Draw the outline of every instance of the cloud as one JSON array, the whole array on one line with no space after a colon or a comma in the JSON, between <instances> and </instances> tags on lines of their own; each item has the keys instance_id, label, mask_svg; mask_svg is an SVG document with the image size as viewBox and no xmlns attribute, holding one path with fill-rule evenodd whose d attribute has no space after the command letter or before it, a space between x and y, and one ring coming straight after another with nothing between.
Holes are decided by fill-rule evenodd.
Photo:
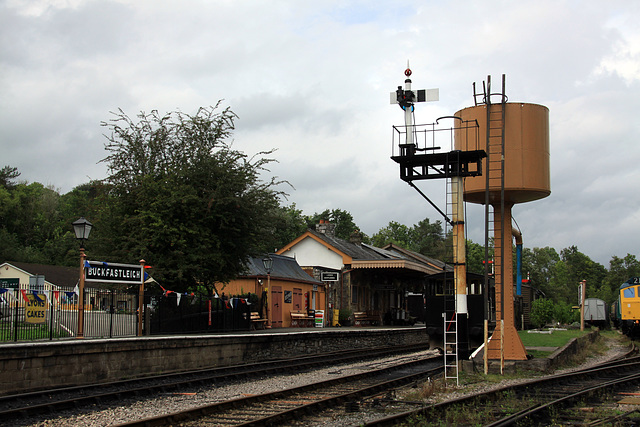
<instances>
[{"instance_id":1,"label":"cloud","mask_svg":"<svg viewBox=\"0 0 640 427\"><path fill-rule=\"evenodd\" d=\"M363 231L371 235L394 220L411 226L428 216L433 222L442 218L420 195L399 179L398 165L391 160L392 126L404 124L401 110L388 102L389 93L404 82L403 70L410 59L414 88L440 88L440 101L416 106L417 123L428 123L474 104L472 82L479 90L489 74L497 90L504 72L509 101L539 103L550 108L552 194L548 198L514 207L514 215L522 229L526 245L564 247L576 244L583 252L605 265L612 255L639 254L630 236L640 234L639 203L636 197L639 129L636 118L640 65L639 5L626 1L572 3L552 1L427 2L412 0L403 3L351 1L302 2L289 0L192 2L139 0L9 0L0 5L0 115L0 138L4 163L18 167L24 179L55 185L65 192L87 181L106 177L103 129L99 122L112 118L108 112L121 108L131 116L149 110L195 112L199 106L215 105L220 100L238 114L233 146L249 154L276 148L272 172L294 184L289 201L310 214L334 207L349 211ZM483 206L468 206L469 236L482 243ZM436 203L444 203L444 183L418 183Z\"/></svg>"}]
</instances>

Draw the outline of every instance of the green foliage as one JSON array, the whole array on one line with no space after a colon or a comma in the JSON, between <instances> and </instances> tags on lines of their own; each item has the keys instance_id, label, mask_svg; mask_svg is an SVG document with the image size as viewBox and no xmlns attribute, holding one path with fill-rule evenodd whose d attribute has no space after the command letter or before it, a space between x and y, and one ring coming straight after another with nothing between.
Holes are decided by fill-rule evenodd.
<instances>
[{"instance_id":1,"label":"green foliage","mask_svg":"<svg viewBox=\"0 0 640 427\"><path fill-rule=\"evenodd\" d=\"M485 250L484 246L473 242L467 239L466 244L466 257L467 271L479 274L484 274L484 268ZM493 248L490 248L489 257L491 257L493 253Z\"/></svg>"},{"instance_id":2,"label":"green foliage","mask_svg":"<svg viewBox=\"0 0 640 427\"><path fill-rule=\"evenodd\" d=\"M346 326L350 325L351 321L351 317L353 313L351 309L340 309L339 312L339 323L344 326Z\"/></svg>"},{"instance_id":3,"label":"green foliage","mask_svg":"<svg viewBox=\"0 0 640 427\"><path fill-rule=\"evenodd\" d=\"M20 176L17 167L5 166L0 170L0 187L5 187L3 188L9 189L15 186L14 180Z\"/></svg>"},{"instance_id":4,"label":"green foliage","mask_svg":"<svg viewBox=\"0 0 640 427\"><path fill-rule=\"evenodd\" d=\"M537 328L541 327L552 322L554 313L554 302L548 299L541 298L533 301L530 315L532 324Z\"/></svg>"},{"instance_id":5,"label":"green foliage","mask_svg":"<svg viewBox=\"0 0 640 427\"><path fill-rule=\"evenodd\" d=\"M306 219L301 210L297 209L295 203L290 206L280 206L275 213L274 227L275 245L271 250L275 252L275 249L279 249L283 247L305 232L308 228Z\"/></svg>"},{"instance_id":6,"label":"green foliage","mask_svg":"<svg viewBox=\"0 0 640 427\"><path fill-rule=\"evenodd\" d=\"M102 124L111 131L105 149L110 153L104 160L109 166L110 202L107 207L111 221L104 220L106 231L118 244L115 256L127 260L143 258L154 267L154 277L178 292L200 284L211 289L216 282L225 283L243 273L247 257L275 248L274 224L277 217L278 197L282 194L273 188L280 183L272 179L264 183L260 175L273 160L258 156L272 154L268 151L251 158L239 151L233 149L228 141L234 127L235 116L228 108L219 112L217 107L200 108L194 116L178 112L160 116L156 110L149 114L140 113L135 122L121 111L111 121Z\"/></svg>"},{"instance_id":7,"label":"green foliage","mask_svg":"<svg viewBox=\"0 0 640 427\"><path fill-rule=\"evenodd\" d=\"M553 320L563 325L569 325L576 321L579 321L579 311L572 309L572 306L563 301L559 301L554 304L553 315Z\"/></svg>"},{"instance_id":8,"label":"green foliage","mask_svg":"<svg viewBox=\"0 0 640 427\"><path fill-rule=\"evenodd\" d=\"M344 240L348 240L353 232L359 230L355 223L352 216L349 212L339 209L328 210L328 209L320 213L315 213L312 215L306 217L307 228L315 229L315 225L319 223L320 220L327 220L336 225L335 232L335 236Z\"/></svg>"},{"instance_id":9,"label":"green foliage","mask_svg":"<svg viewBox=\"0 0 640 427\"><path fill-rule=\"evenodd\" d=\"M431 223L427 217L416 225L409 227L394 221L389 222L388 226L381 229L371 237L371 244L378 247L382 247L388 244L394 244L403 248L429 256L438 259L443 259L445 252L445 240L441 221Z\"/></svg>"},{"instance_id":10,"label":"green foliage","mask_svg":"<svg viewBox=\"0 0 640 427\"><path fill-rule=\"evenodd\" d=\"M600 295L604 295L598 297L612 304L617 298L620 285L630 278L640 276L640 263L634 254L627 254L623 259L613 255L609 265L609 271L603 282L602 290ZM608 294L608 299L603 296Z\"/></svg>"}]
</instances>

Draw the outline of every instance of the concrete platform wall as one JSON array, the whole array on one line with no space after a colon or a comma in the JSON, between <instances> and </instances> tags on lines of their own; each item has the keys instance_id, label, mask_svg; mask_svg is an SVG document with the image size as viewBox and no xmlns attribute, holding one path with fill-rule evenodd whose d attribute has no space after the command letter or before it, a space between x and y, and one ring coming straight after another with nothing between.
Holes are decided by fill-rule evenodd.
<instances>
[{"instance_id":1,"label":"concrete platform wall","mask_svg":"<svg viewBox=\"0 0 640 427\"><path fill-rule=\"evenodd\" d=\"M285 358L348 349L400 345L425 342L427 337L425 328L359 329L338 329L312 330L308 332L284 332L210 336L150 337L123 339L65 341L0 345L0 395L12 394L51 387L77 385L141 377L159 373L177 372L208 367L219 367L277 358Z\"/></svg>"}]
</instances>

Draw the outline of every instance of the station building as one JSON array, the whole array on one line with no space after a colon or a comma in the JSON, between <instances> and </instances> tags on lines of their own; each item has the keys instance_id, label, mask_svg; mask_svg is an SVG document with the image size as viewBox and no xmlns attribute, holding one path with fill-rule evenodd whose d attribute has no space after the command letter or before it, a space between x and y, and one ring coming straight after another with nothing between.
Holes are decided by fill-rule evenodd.
<instances>
[{"instance_id":1,"label":"station building","mask_svg":"<svg viewBox=\"0 0 640 427\"><path fill-rule=\"evenodd\" d=\"M348 241L335 236L335 225L327 221L320 221L313 230L308 230L276 253L295 259L301 267L316 279L324 282L326 286L327 306L329 311L344 309L354 313L367 313L369 318L379 317L382 324L409 322L409 300L411 295L423 295L426 275L441 273L444 263L392 245L383 248L379 248L363 243L360 232L354 232Z\"/></svg>"}]
</instances>

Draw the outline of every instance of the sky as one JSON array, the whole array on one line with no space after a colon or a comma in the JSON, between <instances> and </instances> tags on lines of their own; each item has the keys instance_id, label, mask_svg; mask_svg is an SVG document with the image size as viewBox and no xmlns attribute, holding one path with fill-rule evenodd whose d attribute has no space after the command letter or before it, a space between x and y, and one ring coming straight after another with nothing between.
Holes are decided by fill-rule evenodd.
<instances>
[{"instance_id":1,"label":"sky","mask_svg":"<svg viewBox=\"0 0 640 427\"><path fill-rule=\"evenodd\" d=\"M639 255L640 221L640 119L640 2L615 0L430 1L250 0L3 0L0 4L0 166L17 167L23 180L52 186L63 194L86 182L107 177L104 126L119 108L132 117L143 111L195 113L199 107L220 104L238 114L232 147L251 155L275 148L270 173L292 184L281 188L289 194L283 205L295 204L306 215L337 208L351 213L355 222L369 237L392 221L411 226L424 219L442 220L441 215L399 177L399 166L391 160L393 127L405 125L402 110L389 102L389 93L404 83L404 71L410 61L413 89L439 88L439 101L415 104L416 123L429 123L473 105L473 82L480 88L490 75L495 89L505 74L508 101L545 105L549 110L551 196L513 207L513 216L522 232L525 247L552 247L558 251L573 246L607 268L612 256ZM483 206L467 203L467 238L483 244ZM415 183L435 203L445 210L445 182L441 180Z\"/></svg>"}]
</instances>

